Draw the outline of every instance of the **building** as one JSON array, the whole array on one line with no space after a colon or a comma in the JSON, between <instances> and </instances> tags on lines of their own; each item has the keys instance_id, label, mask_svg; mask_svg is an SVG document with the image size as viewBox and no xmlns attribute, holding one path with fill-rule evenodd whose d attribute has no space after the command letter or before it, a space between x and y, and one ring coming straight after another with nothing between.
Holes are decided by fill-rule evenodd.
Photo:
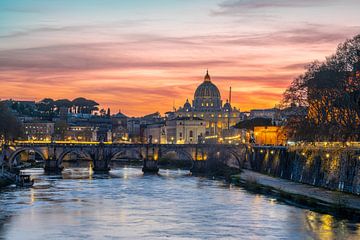
<instances>
[{"instance_id":1,"label":"building","mask_svg":"<svg viewBox=\"0 0 360 240\"><path fill-rule=\"evenodd\" d=\"M204 80L197 88L194 94L194 98L191 105L190 100L186 100L185 104L176 111L175 111L173 115L180 118L185 117L189 118L191 117L194 119L198 118L203 120L205 125L205 136L217 138L223 136L223 130L228 130L238 122L240 121L241 117L240 110L236 108L231 106L231 89L230 94L228 101L227 99L225 104L222 102L220 92L216 85L212 83L211 78L208 71L205 76Z\"/></svg>"},{"instance_id":2,"label":"building","mask_svg":"<svg viewBox=\"0 0 360 240\"><path fill-rule=\"evenodd\" d=\"M276 108L272 108L268 109L256 109L250 110L250 114L249 118L251 119L258 118L265 118L272 119L273 123L277 118L278 120L280 110Z\"/></svg>"},{"instance_id":3,"label":"building","mask_svg":"<svg viewBox=\"0 0 360 240\"><path fill-rule=\"evenodd\" d=\"M55 123L51 122L24 122L23 125L23 131L26 139L29 140L51 140L54 133L54 127Z\"/></svg>"},{"instance_id":4,"label":"building","mask_svg":"<svg viewBox=\"0 0 360 240\"><path fill-rule=\"evenodd\" d=\"M68 126L66 131L65 134L65 139L62 140L72 141L76 141L89 142L97 141L97 128L91 126L77 125L71 124L73 125Z\"/></svg>"},{"instance_id":5,"label":"building","mask_svg":"<svg viewBox=\"0 0 360 240\"><path fill-rule=\"evenodd\" d=\"M146 125L146 126L144 129L144 135L147 143L153 143L158 144L156 143L162 144L166 144L167 142L167 127L165 124L165 122L161 122L157 123L154 123Z\"/></svg>"},{"instance_id":6,"label":"building","mask_svg":"<svg viewBox=\"0 0 360 240\"><path fill-rule=\"evenodd\" d=\"M147 139L145 131L146 127L149 125L163 122L165 119L161 117L160 113L156 111L156 113L149 114L142 117L136 117L128 118L127 121L127 127L129 138L130 141L135 142L147 142Z\"/></svg>"},{"instance_id":7,"label":"building","mask_svg":"<svg viewBox=\"0 0 360 240\"><path fill-rule=\"evenodd\" d=\"M178 117L167 121L166 122L167 143L186 144L202 143L205 139L206 131L206 121L198 117Z\"/></svg>"},{"instance_id":8,"label":"building","mask_svg":"<svg viewBox=\"0 0 360 240\"><path fill-rule=\"evenodd\" d=\"M286 144L286 136L282 127L276 126L255 126L254 129L255 144L262 145L282 145Z\"/></svg>"}]
</instances>

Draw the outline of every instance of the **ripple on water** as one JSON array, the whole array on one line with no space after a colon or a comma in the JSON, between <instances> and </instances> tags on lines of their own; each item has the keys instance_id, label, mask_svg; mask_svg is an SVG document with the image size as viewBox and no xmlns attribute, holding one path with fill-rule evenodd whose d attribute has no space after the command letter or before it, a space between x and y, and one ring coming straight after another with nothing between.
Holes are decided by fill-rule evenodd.
<instances>
[{"instance_id":1,"label":"ripple on water","mask_svg":"<svg viewBox=\"0 0 360 240\"><path fill-rule=\"evenodd\" d=\"M30 189L11 188L0 193L0 209L3 217L0 217L0 235L7 239L101 239L105 238L150 239L256 239L304 239L308 238L323 239L360 239L359 224L333 218L332 216L315 213L311 211L280 203L269 197L249 193L243 189L226 184L224 182L189 176L188 171L162 170L159 175L143 175L140 168L124 168L112 171L107 175L92 175L85 171L71 171L61 175L49 176L35 171L36 185Z\"/></svg>"}]
</instances>

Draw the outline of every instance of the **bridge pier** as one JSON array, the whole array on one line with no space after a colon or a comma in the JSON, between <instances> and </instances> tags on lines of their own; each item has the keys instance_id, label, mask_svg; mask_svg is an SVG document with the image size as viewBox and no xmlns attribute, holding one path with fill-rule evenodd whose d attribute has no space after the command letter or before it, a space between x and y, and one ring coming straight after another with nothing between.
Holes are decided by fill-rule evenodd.
<instances>
[{"instance_id":1,"label":"bridge pier","mask_svg":"<svg viewBox=\"0 0 360 240\"><path fill-rule=\"evenodd\" d=\"M207 165L207 161L205 160L195 160L194 162L193 160L193 165L191 169L190 168L191 173L205 173L206 171Z\"/></svg>"},{"instance_id":2,"label":"bridge pier","mask_svg":"<svg viewBox=\"0 0 360 240\"><path fill-rule=\"evenodd\" d=\"M45 164L44 169L45 173L60 173L63 169L58 166L57 161L56 159L49 159L45 161Z\"/></svg>"},{"instance_id":3,"label":"bridge pier","mask_svg":"<svg viewBox=\"0 0 360 240\"><path fill-rule=\"evenodd\" d=\"M159 169L158 166L158 162L159 161L155 160L144 159L143 162L143 166L142 171L145 173L158 173Z\"/></svg>"},{"instance_id":4,"label":"bridge pier","mask_svg":"<svg viewBox=\"0 0 360 240\"><path fill-rule=\"evenodd\" d=\"M93 168L92 168L95 173L108 173L110 170L110 168L108 164L108 161L101 161L97 160L99 161L94 161L93 164Z\"/></svg>"}]
</instances>

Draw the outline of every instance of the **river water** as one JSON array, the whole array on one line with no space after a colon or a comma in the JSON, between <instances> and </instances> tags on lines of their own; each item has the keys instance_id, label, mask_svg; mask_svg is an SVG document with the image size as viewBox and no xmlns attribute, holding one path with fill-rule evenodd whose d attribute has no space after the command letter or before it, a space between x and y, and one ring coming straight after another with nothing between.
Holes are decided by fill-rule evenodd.
<instances>
[{"instance_id":1,"label":"river water","mask_svg":"<svg viewBox=\"0 0 360 240\"><path fill-rule=\"evenodd\" d=\"M33 188L20 188L10 187L0 192L0 239L22 240L39 239L228 239L360 239L360 224L334 218L330 215L319 214L312 211L281 203L270 197L251 193L241 188L229 185L221 181L189 176L188 171L176 170L160 170L160 175L143 175L140 168L130 167L116 169L105 175L95 175L83 170L65 170L62 175L52 176L43 175L41 170L30 170L36 181Z\"/></svg>"}]
</instances>

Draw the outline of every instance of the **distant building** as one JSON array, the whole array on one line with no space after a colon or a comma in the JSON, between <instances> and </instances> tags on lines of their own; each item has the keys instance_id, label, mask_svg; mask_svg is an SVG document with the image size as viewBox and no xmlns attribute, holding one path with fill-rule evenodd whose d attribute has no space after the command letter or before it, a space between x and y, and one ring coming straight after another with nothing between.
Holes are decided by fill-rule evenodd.
<instances>
[{"instance_id":1,"label":"distant building","mask_svg":"<svg viewBox=\"0 0 360 240\"><path fill-rule=\"evenodd\" d=\"M256 109L250 110L250 114L249 118L251 119L258 118L265 118L272 119L272 121L274 121L278 118L280 109L275 108L272 108L268 109Z\"/></svg>"},{"instance_id":2,"label":"distant building","mask_svg":"<svg viewBox=\"0 0 360 240\"><path fill-rule=\"evenodd\" d=\"M166 122L160 122L158 123L148 124L144 129L144 134L147 143L155 143L166 144L167 142L167 129L165 123Z\"/></svg>"},{"instance_id":3,"label":"distant building","mask_svg":"<svg viewBox=\"0 0 360 240\"><path fill-rule=\"evenodd\" d=\"M114 126L122 126L126 128L127 127L127 123L128 117L119 111L118 113L111 116L112 124Z\"/></svg>"},{"instance_id":4,"label":"distant building","mask_svg":"<svg viewBox=\"0 0 360 240\"><path fill-rule=\"evenodd\" d=\"M256 126L258 127L254 127L254 130L255 144L264 145L282 145L286 144L286 136L284 132L282 127L276 126Z\"/></svg>"},{"instance_id":5,"label":"distant building","mask_svg":"<svg viewBox=\"0 0 360 240\"><path fill-rule=\"evenodd\" d=\"M166 129L167 137L166 135L167 143L188 144L202 143L205 139L206 133L206 121L200 118L196 117L177 117L177 118L166 121Z\"/></svg>"},{"instance_id":6,"label":"distant building","mask_svg":"<svg viewBox=\"0 0 360 240\"><path fill-rule=\"evenodd\" d=\"M146 115L142 117L136 117L128 118L127 121L127 128L129 136L129 140L133 142L146 142L147 140L145 134L145 130L147 125L152 124L159 123L164 121L164 118L162 118L159 112L157 112L152 114Z\"/></svg>"},{"instance_id":7,"label":"distant building","mask_svg":"<svg viewBox=\"0 0 360 240\"><path fill-rule=\"evenodd\" d=\"M129 139L135 142L139 142L140 141L141 131L141 119L139 118L129 118L127 121L127 130L129 135Z\"/></svg>"},{"instance_id":8,"label":"distant building","mask_svg":"<svg viewBox=\"0 0 360 240\"><path fill-rule=\"evenodd\" d=\"M205 136L219 137L223 135L223 130L227 130L229 129L241 120L241 115L240 110L236 108L231 106L230 99L231 101L231 94L225 104L222 103L220 92L216 85L212 82L208 71L205 76L204 80L197 88L194 95L194 99L191 104L187 99L183 107L179 108L174 114L168 113L169 116L174 115L179 118L184 117L191 117L194 119L198 118L204 120L205 130Z\"/></svg>"},{"instance_id":9,"label":"distant building","mask_svg":"<svg viewBox=\"0 0 360 240\"><path fill-rule=\"evenodd\" d=\"M90 126L70 125L67 129L65 135L65 139L62 140L73 141L79 141L88 142L97 141L97 128Z\"/></svg>"},{"instance_id":10,"label":"distant building","mask_svg":"<svg viewBox=\"0 0 360 240\"><path fill-rule=\"evenodd\" d=\"M51 122L24 122L23 125L23 131L26 139L31 140L51 140L54 133L54 127L55 123Z\"/></svg>"}]
</instances>

